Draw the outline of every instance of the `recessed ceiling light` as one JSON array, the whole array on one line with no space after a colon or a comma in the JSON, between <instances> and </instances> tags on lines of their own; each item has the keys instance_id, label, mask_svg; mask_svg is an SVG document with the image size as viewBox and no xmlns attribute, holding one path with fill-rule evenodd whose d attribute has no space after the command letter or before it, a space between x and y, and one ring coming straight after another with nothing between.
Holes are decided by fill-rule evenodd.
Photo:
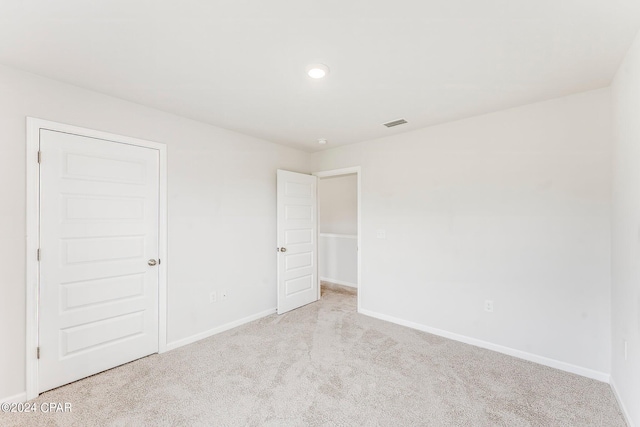
<instances>
[{"instance_id":1,"label":"recessed ceiling light","mask_svg":"<svg viewBox=\"0 0 640 427\"><path fill-rule=\"evenodd\" d=\"M327 144L327 139L323 138L319 138L321 139L318 139L318 144L323 145Z\"/></svg>"},{"instance_id":2,"label":"recessed ceiling light","mask_svg":"<svg viewBox=\"0 0 640 427\"><path fill-rule=\"evenodd\" d=\"M312 64L308 66L307 65L306 70L308 76L314 79L320 79L324 77L329 73L329 69L326 65L322 64Z\"/></svg>"}]
</instances>

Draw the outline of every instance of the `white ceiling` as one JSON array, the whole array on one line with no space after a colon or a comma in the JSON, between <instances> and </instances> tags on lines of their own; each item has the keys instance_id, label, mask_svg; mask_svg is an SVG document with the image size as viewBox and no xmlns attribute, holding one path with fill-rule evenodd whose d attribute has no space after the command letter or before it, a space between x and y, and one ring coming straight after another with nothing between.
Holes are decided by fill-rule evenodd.
<instances>
[{"instance_id":1,"label":"white ceiling","mask_svg":"<svg viewBox=\"0 0 640 427\"><path fill-rule=\"evenodd\" d=\"M1 0L0 5L0 63L233 130L312 152L567 94L607 86L640 25L640 0L627 0L173 0ZM332 72L321 82L306 77L305 66L316 61L327 64ZM387 130L381 123L403 117L409 124ZM321 137L330 140L325 147L314 142Z\"/></svg>"}]
</instances>

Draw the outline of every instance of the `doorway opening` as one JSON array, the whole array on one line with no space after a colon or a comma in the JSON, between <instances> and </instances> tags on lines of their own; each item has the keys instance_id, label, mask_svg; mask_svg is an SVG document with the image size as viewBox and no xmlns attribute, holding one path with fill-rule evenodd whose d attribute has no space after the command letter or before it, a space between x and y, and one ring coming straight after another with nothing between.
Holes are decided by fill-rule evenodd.
<instances>
[{"instance_id":1,"label":"doorway opening","mask_svg":"<svg viewBox=\"0 0 640 427\"><path fill-rule=\"evenodd\" d=\"M318 177L318 215L319 225L318 240L319 298L326 292L337 292L357 295L357 308L360 312L360 300L362 292L362 286L360 270L361 260L360 242L361 234L360 219L361 215L360 198L360 167L349 168L319 172L314 174Z\"/></svg>"}]
</instances>

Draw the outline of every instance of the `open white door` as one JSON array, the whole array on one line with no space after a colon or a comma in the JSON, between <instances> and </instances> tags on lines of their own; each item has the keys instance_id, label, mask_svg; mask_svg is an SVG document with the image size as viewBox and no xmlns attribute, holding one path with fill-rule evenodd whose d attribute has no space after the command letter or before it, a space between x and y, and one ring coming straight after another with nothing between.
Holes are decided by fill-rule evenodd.
<instances>
[{"instance_id":1,"label":"open white door","mask_svg":"<svg viewBox=\"0 0 640 427\"><path fill-rule=\"evenodd\" d=\"M318 300L317 239L317 178L313 176L281 170L277 170L277 216L278 266L277 274L278 284L277 312L281 314Z\"/></svg>"},{"instance_id":2,"label":"open white door","mask_svg":"<svg viewBox=\"0 0 640 427\"><path fill-rule=\"evenodd\" d=\"M40 346L38 369L39 393L159 351L158 350L158 326L159 176L159 150L42 129L40 133L40 148L42 155L40 170L40 238L41 242L39 326Z\"/></svg>"}]
</instances>

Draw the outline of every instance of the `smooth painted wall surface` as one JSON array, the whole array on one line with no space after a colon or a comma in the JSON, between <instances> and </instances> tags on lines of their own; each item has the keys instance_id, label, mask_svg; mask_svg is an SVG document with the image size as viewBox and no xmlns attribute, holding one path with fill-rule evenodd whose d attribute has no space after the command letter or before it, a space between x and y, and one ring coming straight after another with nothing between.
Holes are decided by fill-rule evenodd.
<instances>
[{"instance_id":1,"label":"smooth painted wall surface","mask_svg":"<svg viewBox=\"0 0 640 427\"><path fill-rule=\"evenodd\" d=\"M318 181L320 233L344 234L351 235L357 235L357 174L352 174L321 178Z\"/></svg>"},{"instance_id":2,"label":"smooth painted wall surface","mask_svg":"<svg viewBox=\"0 0 640 427\"><path fill-rule=\"evenodd\" d=\"M359 290L362 309L534 354L604 374L610 371L610 266L611 132L610 90L605 88L313 154L315 171L361 166L362 274ZM494 301L494 313L483 311L484 300ZM377 238L377 230L385 230L386 239Z\"/></svg>"},{"instance_id":3,"label":"smooth painted wall surface","mask_svg":"<svg viewBox=\"0 0 640 427\"><path fill-rule=\"evenodd\" d=\"M357 287L357 237L346 235L321 234L319 240L319 274L321 280L352 287Z\"/></svg>"},{"instance_id":4,"label":"smooth painted wall surface","mask_svg":"<svg viewBox=\"0 0 640 427\"><path fill-rule=\"evenodd\" d=\"M26 116L30 116L165 143L168 147L168 240L168 342L173 342L257 313L273 309L276 305L276 212L275 196L276 168L308 172L308 154L103 95L0 66L0 183L0 315L0 399L25 392L25 196L25 178ZM227 301L210 304L208 294L214 290L228 290Z\"/></svg>"},{"instance_id":5,"label":"smooth painted wall surface","mask_svg":"<svg viewBox=\"0 0 640 427\"><path fill-rule=\"evenodd\" d=\"M640 34L639 34L618 71L612 85L614 145L613 166L612 291L612 382L632 424L640 427ZM624 348L625 340L627 344L627 358L625 361Z\"/></svg>"}]
</instances>

